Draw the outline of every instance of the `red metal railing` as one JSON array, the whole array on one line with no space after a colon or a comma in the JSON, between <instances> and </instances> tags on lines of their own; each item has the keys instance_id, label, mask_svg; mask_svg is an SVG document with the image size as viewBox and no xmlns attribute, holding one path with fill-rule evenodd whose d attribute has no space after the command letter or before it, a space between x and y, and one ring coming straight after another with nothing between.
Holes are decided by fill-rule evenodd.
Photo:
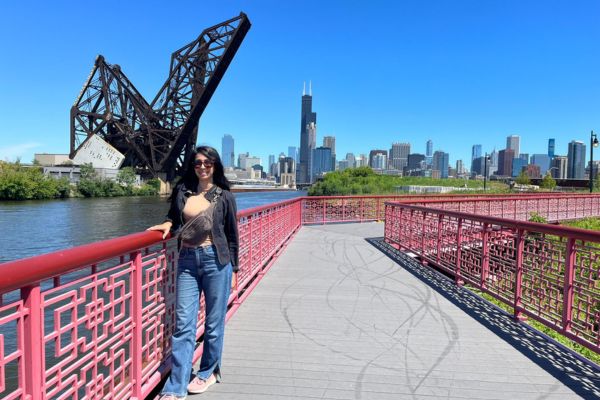
<instances>
[{"instance_id":1,"label":"red metal railing","mask_svg":"<svg viewBox=\"0 0 600 400\"><path fill-rule=\"evenodd\" d=\"M480 194L471 195L467 194L425 195L393 195L371 196L313 196L303 198L303 209L302 220L303 224L320 224L334 222L361 222L385 219L385 203L391 201L401 201L413 204L437 204L433 207L442 208L446 207L459 208L464 207L466 213L468 206L477 213L478 209L477 203L483 199L489 200L485 207L498 216L498 212L507 218L513 218L509 215L515 209L498 210L498 205L493 201L504 199L513 199L525 202L529 199L534 201L527 204L533 207L532 211L539 209L550 201L550 205L555 209L554 203L563 206L567 204L559 199L584 197L593 199L594 195L578 195L559 193L548 195L542 195L534 193L524 193L517 196ZM521 211L526 210L520 206L516 208Z\"/></svg>"},{"instance_id":2,"label":"red metal railing","mask_svg":"<svg viewBox=\"0 0 600 400\"><path fill-rule=\"evenodd\" d=\"M385 241L413 254L453 276L458 284L467 282L514 308L515 317L528 316L561 333L595 352L600 352L600 233L586 230L495 217L486 215L506 215L524 220L531 210L550 219L569 219L597 215L600 208L600 196L579 196L573 199L530 199L482 200L480 205L462 201L460 205L443 202L426 202L427 206L402 203L386 203L385 230ZM460 209L473 213L454 211Z\"/></svg>"},{"instance_id":3,"label":"red metal railing","mask_svg":"<svg viewBox=\"0 0 600 400\"><path fill-rule=\"evenodd\" d=\"M175 244L173 240L161 241L159 232L145 232L0 265L0 397L6 399L143 398L157 385L169 366L169 340L174 324L175 264ZM585 299L591 274L598 274L592 246L578 236L558 240L548 234L542 234L543 240L529 233L527 227L507 228L498 222L467 222L465 214L431 208L471 207L468 211L507 215L513 210L545 209L547 215L558 219L579 217L588 212L597 212L598 208L593 196L574 196L584 203L565 203L562 196L527 196L527 203L519 202L526 196L510 199L511 207L498 200L499 196L436 195L439 202L430 201L427 196L367 196L305 197L240 212L238 216L240 235L240 269L233 281L228 319L251 291L302 224L380 220L386 219L386 239L409 249L416 249L462 279L477 281L490 292L503 299L517 298L518 312L544 315L544 321L554 326L560 313L562 324L559 328L589 345L597 331L597 318L587 309L598 306L597 298ZM559 279L523 271L533 256L521 257L515 249L528 249L535 244L557 260L566 252L573 278L549 287ZM567 298L574 299L570 306L576 316L563 314L557 302L562 299L556 291L561 284ZM521 280L520 296L513 296L511 279L519 273L532 279ZM412 218L400 221L397 213L410 207L413 214L422 212L421 220ZM427 205L423 207L401 205L385 206L387 201L400 199ZM477 243L488 249L487 256L477 260ZM538 293L536 287L541 278L544 283L543 290L552 290L552 296ZM580 249L586 249L589 267L582 261ZM459 242L453 229L461 217ZM202 335L203 322L201 310L197 335ZM553 300L548 306L535 299L546 297ZM546 311L532 312L530 304L536 305ZM554 244L554 253L547 250L548 243ZM596 324L596 331L589 332L589 324ZM475 197L487 204L469 201ZM555 232L553 227L546 227L544 232ZM563 206L569 209L565 214L560 210Z\"/></svg>"},{"instance_id":4,"label":"red metal railing","mask_svg":"<svg viewBox=\"0 0 600 400\"><path fill-rule=\"evenodd\" d=\"M0 377L0 398L8 399L144 398L158 384L168 365L169 341L174 326L175 256L174 240L162 241L158 232L145 232L0 265ZM228 318L238 307L301 225L301 204L298 199L244 211L238 214L240 238L240 270L233 281ZM203 314L201 310L197 336L203 334Z\"/></svg>"}]
</instances>

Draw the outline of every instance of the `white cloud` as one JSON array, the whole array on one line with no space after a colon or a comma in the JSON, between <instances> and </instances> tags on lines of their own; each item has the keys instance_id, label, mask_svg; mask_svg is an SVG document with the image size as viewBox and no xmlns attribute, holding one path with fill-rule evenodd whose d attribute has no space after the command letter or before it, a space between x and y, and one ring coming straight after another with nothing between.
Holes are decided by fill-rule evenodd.
<instances>
[{"instance_id":1,"label":"white cloud","mask_svg":"<svg viewBox=\"0 0 600 400\"><path fill-rule=\"evenodd\" d=\"M0 160L8 161L13 162L19 157L23 162L30 162L33 158L33 154L32 149L42 146L42 143L36 142L25 142L27 143L22 143L8 146L0 147Z\"/></svg>"}]
</instances>

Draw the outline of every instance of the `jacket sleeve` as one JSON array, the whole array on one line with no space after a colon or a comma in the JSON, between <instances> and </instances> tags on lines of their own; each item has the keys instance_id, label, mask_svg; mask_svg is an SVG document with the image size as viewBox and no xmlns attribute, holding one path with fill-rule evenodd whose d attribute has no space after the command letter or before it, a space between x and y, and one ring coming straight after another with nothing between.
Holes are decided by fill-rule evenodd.
<instances>
[{"instance_id":1,"label":"jacket sleeve","mask_svg":"<svg viewBox=\"0 0 600 400\"><path fill-rule=\"evenodd\" d=\"M165 222L169 220L172 224L171 231L174 232L178 229L181 222L181 215L180 217L181 212L178 206L178 196L179 188L176 186L173 190L171 196L171 200L170 207L168 213L165 218Z\"/></svg>"},{"instance_id":2,"label":"jacket sleeve","mask_svg":"<svg viewBox=\"0 0 600 400\"><path fill-rule=\"evenodd\" d=\"M235 199L232 194L228 194L224 200L226 200L226 212L224 224L224 229L229 249L232 266L234 271L237 271L239 267L239 236L237 220L237 208Z\"/></svg>"}]
</instances>

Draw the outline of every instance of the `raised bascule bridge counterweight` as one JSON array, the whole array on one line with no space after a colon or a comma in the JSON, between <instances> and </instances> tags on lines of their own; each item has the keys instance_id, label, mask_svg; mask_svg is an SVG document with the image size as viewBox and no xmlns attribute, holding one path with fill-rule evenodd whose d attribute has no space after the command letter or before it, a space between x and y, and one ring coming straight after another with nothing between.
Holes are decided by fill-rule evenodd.
<instances>
[{"instance_id":1,"label":"raised bascule bridge counterweight","mask_svg":"<svg viewBox=\"0 0 600 400\"><path fill-rule=\"evenodd\" d=\"M101 54L97 57L93 68L81 92L71 110L70 157L74 158L78 152L94 143L102 143L105 147L95 148L96 154L109 150L123 158L122 166L130 166L145 177L163 177L170 182L180 174L196 143L199 119L252 24L243 12L239 16L206 29L195 40L173 53L171 57L169 76L151 103L147 102L123 72L119 65L107 63ZM98 158L102 158L104 154L97 154Z\"/></svg>"}]
</instances>

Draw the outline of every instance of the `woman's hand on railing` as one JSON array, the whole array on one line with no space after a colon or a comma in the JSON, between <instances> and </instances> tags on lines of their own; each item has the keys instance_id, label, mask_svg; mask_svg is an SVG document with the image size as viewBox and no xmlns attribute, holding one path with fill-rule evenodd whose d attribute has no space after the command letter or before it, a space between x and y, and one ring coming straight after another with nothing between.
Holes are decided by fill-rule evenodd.
<instances>
[{"instance_id":1,"label":"woman's hand on railing","mask_svg":"<svg viewBox=\"0 0 600 400\"><path fill-rule=\"evenodd\" d=\"M165 239L168 234L169 233L172 226L172 222L168 221L166 221L159 225L155 225L148 228L147 229L147 230L154 231L161 231L163 234L163 239Z\"/></svg>"}]
</instances>

